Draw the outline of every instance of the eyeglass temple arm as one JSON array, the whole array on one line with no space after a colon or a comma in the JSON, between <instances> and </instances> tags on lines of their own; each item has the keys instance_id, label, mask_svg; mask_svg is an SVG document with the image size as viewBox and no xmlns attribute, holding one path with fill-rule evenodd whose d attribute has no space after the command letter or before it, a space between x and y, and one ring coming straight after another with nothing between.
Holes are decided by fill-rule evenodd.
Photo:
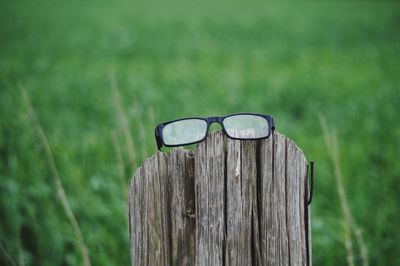
<instances>
[{"instance_id":1,"label":"eyeglass temple arm","mask_svg":"<svg viewBox=\"0 0 400 266\"><path fill-rule=\"evenodd\" d=\"M162 141L161 138L158 133L158 125L155 129L155 136L158 150L161 150L162 145Z\"/></svg>"},{"instance_id":2,"label":"eyeglass temple arm","mask_svg":"<svg viewBox=\"0 0 400 266\"><path fill-rule=\"evenodd\" d=\"M308 166L307 164L307 181L306 179L307 189L309 185L309 194L306 204L307 202L307 206L311 204L313 196L314 182L314 162L310 161ZM310 167L310 182L308 177L308 175L309 169Z\"/></svg>"},{"instance_id":3,"label":"eyeglass temple arm","mask_svg":"<svg viewBox=\"0 0 400 266\"><path fill-rule=\"evenodd\" d=\"M270 121L271 125L270 128L274 131L275 130L275 126L273 117L271 115L270 117Z\"/></svg>"},{"instance_id":4,"label":"eyeglass temple arm","mask_svg":"<svg viewBox=\"0 0 400 266\"><path fill-rule=\"evenodd\" d=\"M308 206L311 204L313 195L314 179L314 163L315 162L311 161L307 164L306 183L306 191L304 199L305 199L304 212L305 213L304 218L305 233L306 241L306 264L307 266L311 265L310 249L309 240L310 235L309 230L309 210ZM309 183L309 167L310 169L310 186ZM308 193L307 194L309 188L310 192Z\"/></svg>"}]
</instances>

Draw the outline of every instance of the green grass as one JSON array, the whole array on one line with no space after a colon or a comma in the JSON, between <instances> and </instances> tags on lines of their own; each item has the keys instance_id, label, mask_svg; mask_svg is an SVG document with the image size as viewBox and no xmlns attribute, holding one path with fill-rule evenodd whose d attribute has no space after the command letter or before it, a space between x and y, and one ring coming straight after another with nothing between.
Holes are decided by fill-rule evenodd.
<instances>
[{"instance_id":1,"label":"green grass","mask_svg":"<svg viewBox=\"0 0 400 266\"><path fill-rule=\"evenodd\" d=\"M278 130L296 141L308 158L316 161L316 188L312 211L313 219L313 260L315 265L342 265L346 263L341 212L333 172L323 140L318 115L324 115L331 127L336 127L346 190L351 210L358 224L363 230L371 265L399 265L400 261L396 253L400 246L398 203L400 199L400 167L397 161L400 148L400 127L398 121L400 106L400 5L396 3L348 2L265 3L260 1L248 3L148 3L94 1L72 2L38 1L32 2L8 1L0 10L0 241L15 263L31 265L80 265L82 260L75 236L58 199L46 156L21 94L21 88L26 88L47 135L70 204L82 230L93 265L129 265L129 247L124 196L125 191L121 190L118 163L111 136L116 133L123 150L126 180L134 173L127 163L128 155L122 126L118 119L110 85L110 73L114 70L136 148L137 164L154 151L153 129L156 123L179 117L221 115L244 111L274 114ZM146 142L140 136L138 118L143 121ZM9 264L4 253L0 252L0 265ZM356 265L361 263L359 251L355 245ZM155 121L150 118L153 109Z\"/></svg>"}]
</instances>

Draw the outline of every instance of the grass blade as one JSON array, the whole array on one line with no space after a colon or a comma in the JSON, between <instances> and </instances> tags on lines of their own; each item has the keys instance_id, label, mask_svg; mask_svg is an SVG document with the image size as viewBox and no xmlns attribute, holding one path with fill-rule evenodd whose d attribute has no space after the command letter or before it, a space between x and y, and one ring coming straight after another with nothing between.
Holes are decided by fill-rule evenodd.
<instances>
[{"instance_id":1,"label":"grass blade","mask_svg":"<svg viewBox=\"0 0 400 266\"><path fill-rule=\"evenodd\" d=\"M112 94L113 102L115 107L117 111L117 118L122 127L124 133L125 141L127 145L127 151L129 159L130 164L132 168L132 175L136 168L136 155L134 147L135 147L133 139L130 130L128 118L126 114L125 109L122 103L119 91L115 71L114 67L110 71L110 82Z\"/></svg>"},{"instance_id":2,"label":"grass blade","mask_svg":"<svg viewBox=\"0 0 400 266\"><path fill-rule=\"evenodd\" d=\"M354 255L352 239L351 240L352 228L353 228L355 237L361 254L362 262L363 266L368 266L368 253L361 231L359 227L356 223L350 210L343 182L343 177L340 165L340 159L339 155L336 131L336 129L330 130L327 124L325 117L320 114L320 123L323 134L324 141L326 148L334 170L337 188L342 212L343 216L344 234L344 239L347 257L347 262L349 266L354 266Z\"/></svg>"},{"instance_id":3,"label":"grass blade","mask_svg":"<svg viewBox=\"0 0 400 266\"><path fill-rule=\"evenodd\" d=\"M57 194L62 204L64 212L68 220L72 227L74 233L78 241L79 248L80 248L85 266L90 266L91 264L88 249L86 245L79 225L76 218L73 213L68 200L64 189L61 180L58 169L57 169L53 154L46 136L42 126L28 95L24 88L22 88L22 96L28 108L30 116L35 126L35 129L39 137L40 142L44 149L52 176L53 176Z\"/></svg>"}]
</instances>

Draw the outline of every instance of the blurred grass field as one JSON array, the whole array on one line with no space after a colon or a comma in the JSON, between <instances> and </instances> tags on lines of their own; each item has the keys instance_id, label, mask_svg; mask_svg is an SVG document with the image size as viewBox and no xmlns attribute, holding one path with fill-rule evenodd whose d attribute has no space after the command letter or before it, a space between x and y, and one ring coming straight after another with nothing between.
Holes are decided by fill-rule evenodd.
<instances>
[{"instance_id":1,"label":"blurred grass field","mask_svg":"<svg viewBox=\"0 0 400 266\"><path fill-rule=\"evenodd\" d=\"M308 158L316 161L316 187L312 210L313 265L346 265L346 250L344 244L343 221L333 170L323 139L319 116L325 116L330 128L337 131L341 166L350 209L363 234L366 243L370 265L400 265L397 253L400 247L399 213L400 191L400 165L398 161L400 146L400 4L387 2L305 2L265 3L260 1L243 3L215 2L192 3L186 2L160 2L136 3L132 1L4 1L0 10L0 250L0 265L35 265L82 265L82 258L76 238L58 197L46 152L37 133L37 127L22 96L22 90L28 94L46 135L69 202L78 222L93 265L130 265L129 244L126 223L126 191L135 166L129 162L134 152L136 166L156 149L153 132L156 123L180 117L223 115L236 112L248 111L273 114L278 130L296 141ZM124 122L119 111L122 106L125 110L135 150L130 150L124 134ZM354 258L356 265L361 265L361 254L353 235ZM114 96L120 94L121 102Z\"/></svg>"}]
</instances>

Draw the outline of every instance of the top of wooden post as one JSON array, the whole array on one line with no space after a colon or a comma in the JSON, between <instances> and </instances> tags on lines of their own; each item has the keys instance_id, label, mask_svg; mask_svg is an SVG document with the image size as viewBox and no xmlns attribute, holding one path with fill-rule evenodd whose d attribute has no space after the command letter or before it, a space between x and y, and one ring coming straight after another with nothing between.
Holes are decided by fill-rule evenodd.
<instances>
[{"instance_id":1,"label":"top of wooden post","mask_svg":"<svg viewBox=\"0 0 400 266\"><path fill-rule=\"evenodd\" d=\"M303 153L293 141L276 132L269 139L254 141L245 141L231 140L218 131L210 134L205 141L198 144L193 151L177 147L168 153L159 152L144 161L132 178L129 194L129 219L132 265L303 265L307 265L307 241L305 228L309 226L309 219L306 206L306 182L307 162Z\"/></svg>"}]
</instances>

